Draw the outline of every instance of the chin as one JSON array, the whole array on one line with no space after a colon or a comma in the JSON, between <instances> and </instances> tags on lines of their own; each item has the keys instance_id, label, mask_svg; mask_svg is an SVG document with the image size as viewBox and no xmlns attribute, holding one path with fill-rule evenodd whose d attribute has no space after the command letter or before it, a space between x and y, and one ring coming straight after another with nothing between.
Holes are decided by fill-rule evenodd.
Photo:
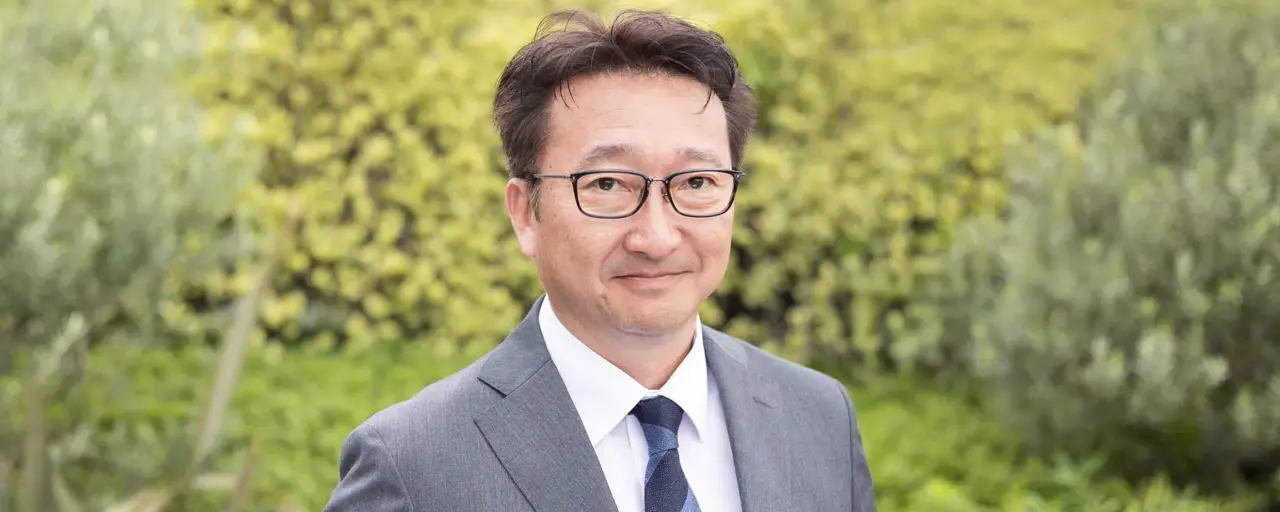
<instances>
[{"instance_id":1,"label":"chin","mask_svg":"<svg viewBox=\"0 0 1280 512\"><path fill-rule=\"evenodd\" d=\"M617 325L630 334L643 335L661 335L683 327L697 314L698 301L692 300L695 291L682 289L673 289L662 294L635 296L624 292L616 301L612 301L610 309Z\"/></svg>"},{"instance_id":2,"label":"chin","mask_svg":"<svg viewBox=\"0 0 1280 512\"><path fill-rule=\"evenodd\" d=\"M623 315L616 324L619 330L624 333L635 336L646 337L658 337L667 335L682 328L687 325L687 318L683 315L649 315L645 316L639 315Z\"/></svg>"}]
</instances>

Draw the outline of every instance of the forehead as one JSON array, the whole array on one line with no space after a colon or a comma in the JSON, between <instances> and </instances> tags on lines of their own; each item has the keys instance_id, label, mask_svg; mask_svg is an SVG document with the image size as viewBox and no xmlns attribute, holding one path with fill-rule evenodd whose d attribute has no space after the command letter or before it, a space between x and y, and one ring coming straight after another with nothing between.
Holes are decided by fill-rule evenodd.
<instances>
[{"instance_id":1,"label":"forehead","mask_svg":"<svg viewBox=\"0 0 1280 512\"><path fill-rule=\"evenodd\" d=\"M561 88L549 106L548 131L543 166L556 171L608 167L644 167L647 172L669 172L684 167L728 167L730 163L727 123L722 103L705 85L685 77L642 74L612 74L578 78Z\"/></svg>"}]
</instances>

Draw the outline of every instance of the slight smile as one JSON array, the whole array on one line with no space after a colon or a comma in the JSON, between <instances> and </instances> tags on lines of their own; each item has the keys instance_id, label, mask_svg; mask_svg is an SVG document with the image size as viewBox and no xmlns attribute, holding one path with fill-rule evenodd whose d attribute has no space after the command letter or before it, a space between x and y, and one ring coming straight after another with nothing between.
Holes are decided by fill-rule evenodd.
<instances>
[{"instance_id":1,"label":"slight smile","mask_svg":"<svg viewBox=\"0 0 1280 512\"><path fill-rule=\"evenodd\" d=\"M619 276L620 278L635 279L656 279L681 275L688 272L637 272Z\"/></svg>"},{"instance_id":2,"label":"slight smile","mask_svg":"<svg viewBox=\"0 0 1280 512\"><path fill-rule=\"evenodd\" d=\"M616 278L626 286L635 289L644 289L654 291L665 288L690 272L642 272L622 275Z\"/></svg>"}]
</instances>

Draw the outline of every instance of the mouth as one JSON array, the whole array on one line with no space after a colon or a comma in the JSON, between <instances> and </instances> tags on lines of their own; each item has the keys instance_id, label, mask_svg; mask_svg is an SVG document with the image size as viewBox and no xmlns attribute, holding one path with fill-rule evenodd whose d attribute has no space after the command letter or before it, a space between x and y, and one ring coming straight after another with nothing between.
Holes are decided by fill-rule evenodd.
<instances>
[{"instance_id":1,"label":"mouth","mask_svg":"<svg viewBox=\"0 0 1280 512\"><path fill-rule=\"evenodd\" d=\"M638 296L656 299L671 291L680 281L684 275L691 273L686 271L677 272L667 271L643 271L621 274L615 277L615 282L630 293Z\"/></svg>"},{"instance_id":2,"label":"mouth","mask_svg":"<svg viewBox=\"0 0 1280 512\"><path fill-rule=\"evenodd\" d=\"M636 272L619 275L618 278L623 279L639 280L650 279L657 279L678 276L688 272L652 271L654 272Z\"/></svg>"}]
</instances>

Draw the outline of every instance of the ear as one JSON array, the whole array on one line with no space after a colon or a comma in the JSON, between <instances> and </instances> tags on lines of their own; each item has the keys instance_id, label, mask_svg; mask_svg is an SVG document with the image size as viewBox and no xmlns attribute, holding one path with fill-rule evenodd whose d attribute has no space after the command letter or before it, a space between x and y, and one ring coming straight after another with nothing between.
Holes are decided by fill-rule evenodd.
<instances>
[{"instance_id":1,"label":"ear","mask_svg":"<svg viewBox=\"0 0 1280 512\"><path fill-rule=\"evenodd\" d=\"M536 256L537 248L535 232L537 222L533 215L532 199L529 193L528 181L512 177L505 188L505 204L508 215L522 252L526 256L532 258Z\"/></svg>"}]
</instances>

